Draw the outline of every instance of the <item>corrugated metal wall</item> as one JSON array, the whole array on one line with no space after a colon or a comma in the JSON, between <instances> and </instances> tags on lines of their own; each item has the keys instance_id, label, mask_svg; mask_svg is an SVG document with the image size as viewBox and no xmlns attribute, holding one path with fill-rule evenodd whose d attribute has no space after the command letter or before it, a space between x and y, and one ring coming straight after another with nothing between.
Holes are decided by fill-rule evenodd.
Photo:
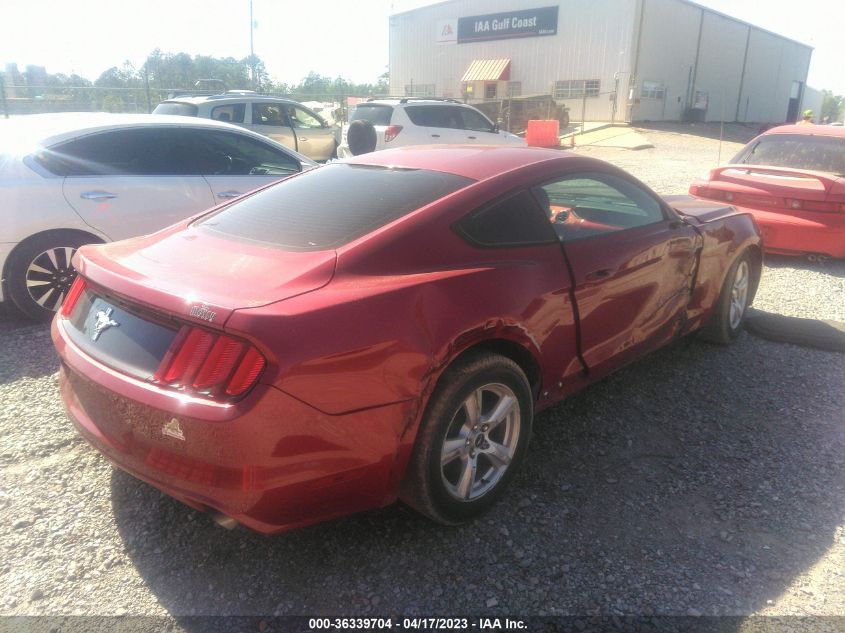
<instances>
[{"instance_id":1,"label":"corrugated metal wall","mask_svg":"<svg viewBox=\"0 0 845 633\"><path fill-rule=\"evenodd\" d=\"M412 80L415 86L434 84L437 96L461 97L461 77L474 59L512 59L510 81L521 82L521 94L550 94L555 80L600 80L600 95L585 99L567 99L574 119L580 119L582 107L585 103L587 120L605 120L611 118L613 105L610 98L618 76L620 83L620 103L615 118L624 118L631 53L632 27L636 3L629 0L570 0L563 2L538 0L529 4L515 0L454 0L390 17L390 62L391 94L402 95ZM436 39L440 21L463 17L554 5L559 5L557 35L481 42L437 44Z\"/></svg>"},{"instance_id":2,"label":"corrugated metal wall","mask_svg":"<svg viewBox=\"0 0 845 633\"><path fill-rule=\"evenodd\" d=\"M511 58L511 81L521 82L521 94L550 94L556 80L600 80L600 95L567 100L573 120L580 120L583 106L585 120L682 120L696 102L707 104L704 112L693 112L708 121L785 122L790 99L806 80L812 48L722 15L685 0L593 0L533 1L528 4L520 0L453 0L390 17L390 60L391 94L403 96L407 85L433 85L436 96L461 97L461 77L474 59ZM468 43L437 43L438 28L447 19L556 5L560 6L557 35ZM629 81L634 73L637 81L630 94L634 99L628 108ZM618 88L616 111L609 96Z\"/></svg>"}]
</instances>

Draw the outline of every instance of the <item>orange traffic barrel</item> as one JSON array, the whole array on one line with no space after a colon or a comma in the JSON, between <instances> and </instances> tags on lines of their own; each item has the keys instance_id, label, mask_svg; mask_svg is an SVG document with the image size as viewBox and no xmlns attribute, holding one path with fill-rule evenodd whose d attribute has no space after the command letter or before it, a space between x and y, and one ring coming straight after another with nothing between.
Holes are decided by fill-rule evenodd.
<instances>
[{"instance_id":1,"label":"orange traffic barrel","mask_svg":"<svg viewBox=\"0 0 845 633\"><path fill-rule=\"evenodd\" d=\"M526 140L528 146L541 147L555 147L559 146L559 120L529 120L527 125Z\"/></svg>"}]
</instances>

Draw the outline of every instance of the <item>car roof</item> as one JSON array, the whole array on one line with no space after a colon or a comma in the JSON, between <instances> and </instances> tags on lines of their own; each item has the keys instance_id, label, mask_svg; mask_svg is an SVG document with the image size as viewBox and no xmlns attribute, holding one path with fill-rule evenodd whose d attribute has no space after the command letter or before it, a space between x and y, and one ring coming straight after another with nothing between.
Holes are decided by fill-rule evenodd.
<instances>
[{"instance_id":1,"label":"car roof","mask_svg":"<svg viewBox=\"0 0 845 633\"><path fill-rule=\"evenodd\" d=\"M819 125L798 125L792 124L790 125L784 125L772 128L763 133L764 136L783 134L818 136L845 137L845 128L837 126Z\"/></svg>"},{"instance_id":2,"label":"car roof","mask_svg":"<svg viewBox=\"0 0 845 633\"><path fill-rule=\"evenodd\" d=\"M521 147L482 145L426 145L422 146L407 146L360 155L341 161L346 163L414 169L423 169L448 173L476 180L491 178L516 169L544 162L563 159L593 160L564 151L531 147Z\"/></svg>"},{"instance_id":3,"label":"car roof","mask_svg":"<svg viewBox=\"0 0 845 633\"><path fill-rule=\"evenodd\" d=\"M17 145L24 144L31 146L48 146L87 134L112 129L146 127L181 127L222 129L247 134L266 141L266 137L248 131L230 124L209 119L174 115L148 114L123 114L91 112L39 114L16 116L8 120L0 121L0 138L13 137Z\"/></svg>"},{"instance_id":4,"label":"car roof","mask_svg":"<svg viewBox=\"0 0 845 633\"><path fill-rule=\"evenodd\" d=\"M281 97L276 97L247 92L231 92L215 95L193 96L175 96L164 101L164 103L186 103L194 105L198 105L208 103L242 102L246 101L255 102L266 102L281 103L293 105L302 105L293 100Z\"/></svg>"},{"instance_id":5,"label":"car roof","mask_svg":"<svg viewBox=\"0 0 845 633\"><path fill-rule=\"evenodd\" d=\"M428 99L416 97L413 98L410 97L406 98L396 98L374 99L363 102L357 104L357 106L378 105L388 105L392 106L405 105L439 105L462 106L467 106L470 104L465 104L454 99L444 98L439 99L435 98Z\"/></svg>"}]
</instances>

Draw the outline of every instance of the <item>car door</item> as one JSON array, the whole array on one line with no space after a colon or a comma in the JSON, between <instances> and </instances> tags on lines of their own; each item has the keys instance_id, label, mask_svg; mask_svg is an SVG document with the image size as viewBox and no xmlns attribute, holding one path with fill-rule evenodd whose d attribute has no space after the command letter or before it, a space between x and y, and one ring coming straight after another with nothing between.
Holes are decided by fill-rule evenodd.
<instances>
[{"instance_id":1,"label":"car door","mask_svg":"<svg viewBox=\"0 0 845 633\"><path fill-rule=\"evenodd\" d=\"M463 142L471 144L502 144L502 139L499 133L491 122L480 113L469 107L458 108L462 122L465 138Z\"/></svg>"},{"instance_id":2,"label":"car door","mask_svg":"<svg viewBox=\"0 0 845 633\"><path fill-rule=\"evenodd\" d=\"M330 159L334 155L337 144L334 129L326 124L312 112L298 106L290 106L291 112L290 120L297 136L297 151L314 160L324 161Z\"/></svg>"},{"instance_id":3,"label":"car door","mask_svg":"<svg viewBox=\"0 0 845 633\"><path fill-rule=\"evenodd\" d=\"M64 165L63 193L67 201L87 224L114 240L153 232L213 205L214 200L207 182L199 175L192 174L186 167L183 150L172 127L150 127L122 129L92 134L54 147L50 151Z\"/></svg>"},{"instance_id":4,"label":"car door","mask_svg":"<svg viewBox=\"0 0 845 633\"><path fill-rule=\"evenodd\" d=\"M265 102L251 103L251 119L249 124L244 127L268 137L283 145L296 151L298 149L297 140L289 113L290 106L281 103Z\"/></svg>"},{"instance_id":5,"label":"car door","mask_svg":"<svg viewBox=\"0 0 845 633\"><path fill-rule=\"evenodd\" d=\"M692 227L683 222L652 193L631 180L609 173L594 172L573 174L545 184L534 190L538 197L547 202L549 216L561 242L572 276L573 292L579 318L580 353L592 377L598 377L609 372L648 350L670 340L676 333L686 313L700 237Z\"/></svg>"},{"instance_id":6,"label":"car door","mask_svg":"<svg viewBox=\"0 0 845 633\"><path fill-rule=\"evenodd\" d=\"M452 144L463 144L467 142L462 120L458 108L453 105L443 105L439 104L433 105L426 104L422 105L407 106L405 110L409 118L414 125L424 128L422 136L418 134L421 143Z\"/></svg>"},{"instance_id":7,"label":"car door","mask_svg":"<svg viewBox=\"0 0 845 633\"><path fill-rule=\"evenodd\" d=\"M301 171L303 167L295 156L276 146L242 133L207 129L187 129L179 131L184 138L185 145L191 148L191 154L197 172L203 176L211 188L217 203L239 196L255 189L290 176Z\"/></svg>"}]
</instances>

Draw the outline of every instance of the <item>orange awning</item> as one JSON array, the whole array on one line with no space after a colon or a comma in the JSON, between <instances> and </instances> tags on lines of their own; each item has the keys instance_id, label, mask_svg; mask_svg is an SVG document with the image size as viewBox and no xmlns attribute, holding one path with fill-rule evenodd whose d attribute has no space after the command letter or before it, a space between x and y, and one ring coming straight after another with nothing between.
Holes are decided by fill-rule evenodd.
<instances>
[{"instance_id":1,"label":"orange awning","mask_svg":"<svg viewBox=\"0 0 845 633\"><path fill-rule=\"evenodd\" d=\"M462 78L462 82L483 81L492 81L509 80L511 59L489 59L487 60L473 60Z\"/></svg>"}]
</instances>

